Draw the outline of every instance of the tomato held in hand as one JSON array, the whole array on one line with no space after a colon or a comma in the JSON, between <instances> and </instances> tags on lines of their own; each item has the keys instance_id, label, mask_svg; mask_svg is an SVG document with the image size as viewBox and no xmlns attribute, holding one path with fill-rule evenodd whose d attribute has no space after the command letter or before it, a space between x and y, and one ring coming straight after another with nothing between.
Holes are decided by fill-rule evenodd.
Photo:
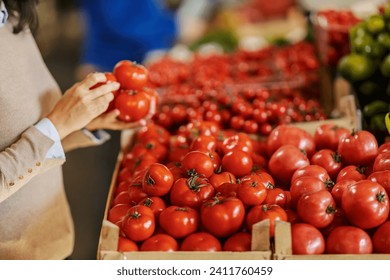
<instances>
[{"instance_id":1,"label":"tomato held in hand","mask_svg":"<svg viewBox=\"0 0 390 280\"><path fill-rule=\"evenodd\" d=\"M142 187L145 193L146 193L150 196L163 196L169 192L173 184L174 180L173 175L169 169L165 165L158 163L152 163L147 169L142 181Z\"/></svg>"},{"instance_id":2,"label":"tomato held in hand","mask_svg":"<svg viewBox=\"0 0 390 280\"><path fill-rule=\"evenodd\" d=\"M377 183L367 180L362 180L353 184L344 190L341 201L342 207L349 222L353 225L363 229L368 229L376 227L386 221L389 215L389 201L388 196L384 188Z\"/></svg>"},{"instance_id":3,"label":"tomato held in hand","mask_svg":"<svg viewBox=\"0 0 390 280\"><path fill-rule=\"evenodd\" d=\"M143 242L140 247L140 251L160 251L169 252L178 251L179 247L179 246L176 240L171 236L167 234L157 234L152 236L144 241Z\"/></svg>"},{"instance_id":4,"label":"tomato held in hand","mask_svg":"<svg viewBox=\"0 0 390 280\"><path fill-rule=\"evenodd\" d=\"M135 122L140 120L146 117L149 112L150 108L150 99L146 93L141 90L137 91L131 90L124 90L119 93L115 100L115 108L119 110L120 113L118 117L121 120L125 122Z\"/></svg>"},{"instance_id":5,"label":"tomato held in hand","mask_svg":"<svg viewBox=\"0 0 390 280\"><path fill-rule=\"evenodd\" d=\"M325 250L325 241L321 233L318 229L311 225L306 223L296 223L291 225L292 250L293 254L304 255L323 254Z\"/></svg>"},{"instance_id":6,"label":"tomato held in hand","mask_svg":"<svg viewBox=\"0 0 390 280\"><path fill-rule=\"evenodd\" d=\"M370 254L373 252L373 248L372 241L369 235L365 231L360 228L352 226L340 226L336 227L330 232L326 241L326 253L331 254Z\"/></svg>"},{"instance_id":7,"label":"tomato held in hand","mask_svg":"<svg viewBox=\"0 0 390 280\"><path fill-rule=\"evenodd\" d=\"M205 232L198 232L188 235L183 241L180 248L180 251L207 251L212 252L219 251L223 250L220 242L217 238L210 234Z\"/></svg>"},{"instance_id":8,"label":"tomato held in hand","mask_svg":"<svg viewBox=\"0 0 390 280\"><path fill-rule=\"evenodd\" d=\"M126 60L119 61L114 67L113 73L118 81L121 85L121 88L129 90L137 90L141 89L146 86L148 79L148 71L143 65L133 62Z\"/></svg>"},{"instance_id":9,"label":"tomato held in hand","mask_svg":"<svg viewBox=\"0 0 390 280\"><path fill-rule=\"evenodd\" d=\"M122 223L121 228L126 237L134 241L141 241L145 240L150 237L154 233L155 227L155 221L153 211L149 208L145 206L141 205L136 205L131 208L127 213Z\"/></svg>"}]
</instances>

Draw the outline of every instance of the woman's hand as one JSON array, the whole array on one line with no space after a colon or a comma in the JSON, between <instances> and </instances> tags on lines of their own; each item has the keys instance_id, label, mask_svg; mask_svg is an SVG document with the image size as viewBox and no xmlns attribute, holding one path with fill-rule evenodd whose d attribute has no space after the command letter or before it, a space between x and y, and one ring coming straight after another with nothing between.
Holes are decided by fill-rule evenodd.
<instances>
[{"instance_id":1,"label":"woman's hand","mask_svg":"<svg viewBox=\"0 0 390 280\"><path fill-rule=\"evenodd\" d=\"M113 100L114 96L111 92L118 90L121 84L114 82L108 83L93 89L90 88L98 83L102 83L106 82L106 76L102 73L91 73L84 80L74 85L69 89L65 93L55 106L51 113L47 116L56 128L59 134L61 139L65 138L69 134L84 127L108 109L109 102Z\"/></svg>"}]
</instances>

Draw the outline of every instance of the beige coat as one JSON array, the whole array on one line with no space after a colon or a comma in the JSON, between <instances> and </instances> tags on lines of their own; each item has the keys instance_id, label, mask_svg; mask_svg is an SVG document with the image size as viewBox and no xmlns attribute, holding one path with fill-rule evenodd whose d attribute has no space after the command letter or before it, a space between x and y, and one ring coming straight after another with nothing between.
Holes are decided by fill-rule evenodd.
<instances>
[{"instance_id":1,"label":"beige coat","mask_svg":"<svg viewBox=\"0 0 390 280\"><path fill-rule=\"evenodd\" d=\"M65 161L58 159L45 160L45 155L54 142L45 136L37 129L33 125L49 113L61 95L59 88L43 61L33 38L29 32L23 32L16 35L12 34L12 28L9 22L4 27L0 28L0 259L64 259L72 253L74 242L74 233L73 224L69 207L64 190L61 166ZM93 145L91 140L80 131L67 137L63 142L64 151L84 146Z\"/></svg>"}]
</instances>

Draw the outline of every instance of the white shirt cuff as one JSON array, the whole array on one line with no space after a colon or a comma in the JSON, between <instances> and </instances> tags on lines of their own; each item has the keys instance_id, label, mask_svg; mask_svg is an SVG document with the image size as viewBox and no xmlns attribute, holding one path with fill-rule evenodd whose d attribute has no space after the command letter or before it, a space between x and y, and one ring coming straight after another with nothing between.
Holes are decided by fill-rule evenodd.
<instances>
[{"instance_id":1,"label":"white shirt cuff","mask_svg":"<svg viewBox=\"0 0 390 280\"><path fill-rule=\"evenodd\" d=\"M54 141L53 145L49 150L46 155L46 159L65 159L65 154L62 146L60 137L57 131L57 130L50 120L46 118L45 118L41 120L40 120L35 126L39 131Z\"/></svg>"},{"instance_id":2,"label":"white shirt cuff","mask_svg":"<svg viewBox=\"0 0 390 280\"><path fill-rule=\"evenodd\" d=\"M85 128L81 130L95 145L99 145L105 142L111 138L109 137L111 137L109 133L103 130L101 130L91 131Z\"/></svg>"}]
</instances>

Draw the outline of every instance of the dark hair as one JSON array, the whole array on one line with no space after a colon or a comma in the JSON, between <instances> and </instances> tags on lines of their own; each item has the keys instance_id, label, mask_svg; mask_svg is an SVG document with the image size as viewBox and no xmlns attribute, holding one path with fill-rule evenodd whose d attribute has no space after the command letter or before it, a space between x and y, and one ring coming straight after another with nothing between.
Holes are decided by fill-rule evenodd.
<instances>
[{"instance_id":1,"label":"dark hair","mask_svg":"<svg viewBox=\"0 0 390 280\"><path fill-rule=\"evenodd\" d=\"M38 3L38 0L3 0L4 3L10 16L17 18L17 21L13 28L13 32L16 34L22 31L24 28L29 27L32 32L34 33L38 27L38 16L36 7Z\"/></svg>"}]
</instances>

